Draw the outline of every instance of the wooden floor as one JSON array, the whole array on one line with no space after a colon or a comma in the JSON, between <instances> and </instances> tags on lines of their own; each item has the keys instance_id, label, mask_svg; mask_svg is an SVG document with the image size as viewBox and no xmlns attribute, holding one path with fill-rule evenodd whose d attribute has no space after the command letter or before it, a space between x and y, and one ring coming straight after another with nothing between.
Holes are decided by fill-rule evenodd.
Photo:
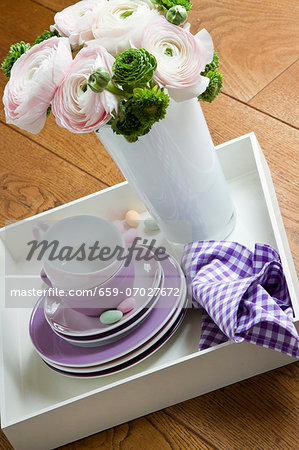
<instances>
[{"instance_id":1,"label":"wooden floor","mask_svg":"<svg viewBox=\"0 0 299 450\"><path fill-rule=\"evenodd\" d=\"M299 69L299 4L298 0L194 0L190 16L193 32L205 27L210 31L220 58L222 70L225 76L223 92L213 104L204 105L204 110L215 145L254 130L260 142L270 167L295 263L299 270L299 215L298 208L299 192L298 181ZM299 364L293 364L288 366L166 409L64 447L64 449L238 449L299 449L298 432L298 410ZM74 135L56 126L52 116L45 129L36 137L6 124L2 105L0 111L0 226L4 225L6 220L19 220L122 181L122 175L94 135ZM22 40L32 43L37 35L52 24L54 12L72 3L68 0L0 0L0 60L4 58L11 43ZM11 449L0 429L0 449ZM0 89L2 93L6 78L0 76Z\"/></svg>"}]
</instances>

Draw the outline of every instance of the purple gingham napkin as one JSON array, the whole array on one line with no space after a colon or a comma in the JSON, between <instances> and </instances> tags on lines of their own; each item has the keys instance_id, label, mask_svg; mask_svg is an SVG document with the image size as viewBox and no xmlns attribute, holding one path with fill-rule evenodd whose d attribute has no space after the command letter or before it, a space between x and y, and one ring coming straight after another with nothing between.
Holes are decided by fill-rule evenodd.
<instances>
[{"instance_id":1,"label":"purple gingham napkin","mask_svg":"<svg viewBox=\"0 0 299 450\"><path fill-rule=\"evenodd\" d=\"M293 312L286 282L278 254L270 245L256 244L254 253L239 243L224 241L198 241L186 245L183 253L182 265L186 275L190 293L195 307L203 307L202 328L199 346L200 350L231 340L238 342L246 341L282 352L294 357L299 357L299 338L293 322Z\"/></svg>"}]
</instances>

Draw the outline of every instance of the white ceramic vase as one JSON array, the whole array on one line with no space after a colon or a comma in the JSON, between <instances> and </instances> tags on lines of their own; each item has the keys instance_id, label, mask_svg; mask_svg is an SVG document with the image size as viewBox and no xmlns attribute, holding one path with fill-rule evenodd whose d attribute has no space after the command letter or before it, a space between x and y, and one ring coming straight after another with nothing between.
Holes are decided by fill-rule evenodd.
<instances>
[{"instance_id":1,"label":"white ceramic vase","mask_svg":"<svg viewBox=\"0 0 299 450\"><path fill-rule=\"evenodd\" d=\"M212 239L219 240L226 238L233 229L235 222L234 209L228 189L200 104L196 99L180 103L171 102L168 108L166 118L153 126L151 130L147 135L140 137L136 143L128 143L123 136L115 135L110 126L105 126L98 131L97 135L116 163L130 184L136 191L171 243L183 244L191 241Z\"/></svg>"}]
</instances>

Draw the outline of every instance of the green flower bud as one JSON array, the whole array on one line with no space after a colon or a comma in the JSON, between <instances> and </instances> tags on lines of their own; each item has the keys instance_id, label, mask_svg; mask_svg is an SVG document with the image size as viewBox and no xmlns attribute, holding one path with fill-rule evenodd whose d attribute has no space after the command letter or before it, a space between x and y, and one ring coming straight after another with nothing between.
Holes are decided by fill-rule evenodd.
<instances>
[{"instance_id":1,"label":"green flower bud","mask_svg":"<svg viewBox=\"0 0 299 450\"><path fill-rule=\"evenodd\" d=\"M114 83L122 87L125 91L132 92L134 88L145 86L150 81L157 66L156 58L146 50L142 48L140 49L133 49L133 48L125 51L118 55L113 65L113 79Z\"/></svg>"},{"instance_id":2,"label":"green flower bud","mask_svg":"<svg viewBox=\"0 0 299 450\"><path fill-rule=\"evenodd\" d=\"M118 115L112 118L108 123L112 128L113 132L119 135L123 135L128 142L135 142L138 140L138 136L142 136L146 134L150 131L152 123L147 123L143 124L136 116L132 110L131 106L130 101L122 100L119 105Z\"/></svg>"},{"instance_id":3,"label":"green flower bud","mask_svg":"<svg viewBox=\"0 0 299 450\"><path fill-rule=\"evenodd\" d=\"M223 79L223 75L219 72L216 69L215 71L211 71L205 74L205 76L209 78L210 80L209 84L206 90L202 94L198 96L198 100L206 101L211 103L217 96L221 91L222 87Z\"/></svg>"},{"instance_id":4,"label":"green flower bud","mask_svg":"<svg viewBox=\"0 0 299 450\"><path fill-rule=\"evenodd\" d=\"M138 88L134 89L132 97L128 100L127 104L127 108L130 108L130 110L139 120L142 124L149 125L159 121L164 118L166 114L166 110L169 104L169 96L162 91L157 85L151 90L144 88Z\"/></svg>"},{"instance_id":5,"label":"green flower bud","mask_svg":"<svg viewBox=\"0 0 299 450\"><path fill-rule=\"evenodd\" d=\"M88 81L88 85L92 91L98 93L103 92L103 91L108 84L111 78L109 72L106 68L98 68L97 70L92 73L89 77Z\"/></svg>"},{"instance_id":6,"label":"green flower bud","mask_svg":"<svg viewBox=\"0 0 299 450\"><path fill-rule=\"evenodd\" d=\"M187 19L187 13L186 9L182 6L181 5L177 5L172 7L167 11L166 15L166 19L170 22L178 26L183 24Z\"/></svg>"},{"instance_id":7,"label":"green flower bud","mask_svg":"<svg viewBox=\"0 0 299 450\"><path fill-rule=\"evenodd\" d=\"M135 88L131 97L127 100L121 100L119 104L118 114L114 113L112 118L109 122L113 131L117 134L123 135L128 142L136 142L140 136L147 134L150 130L153 124L164 118L169 104L169 96L156 84L152 89L144 88Z\"/></svg>"}]
</instances>

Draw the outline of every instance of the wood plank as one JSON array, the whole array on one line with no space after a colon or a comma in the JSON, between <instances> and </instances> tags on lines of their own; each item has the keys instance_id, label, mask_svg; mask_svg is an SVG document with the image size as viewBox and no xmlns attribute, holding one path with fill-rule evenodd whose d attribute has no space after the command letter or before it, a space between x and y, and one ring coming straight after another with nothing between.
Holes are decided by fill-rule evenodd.
<instances>
[{"instance_id":1,"label":"wood plank","mask_svg":"<svg viewBox=\"0 0 299 450\"><path fill-rule=\"evenodd\" d=\"M290 67L253 98L250 100L249 104L265 112L298 128L299 128L299 60Z\"/></svg>"},{"instance_id":2,"label":"wood plank","mask_svg":"<svg viewBox=\"0 0 299 450\"><path fill-rule=\"evenodd\" d=\"M195 431L199 431L208 441L213 443L217 449L261 449L265 450L276 449L292 449L299 448L298 429L299 410L298 406L299 370L299 364L295 363L285 367L250 379L166 409L165 412Z\"/></svg>"},{"instance_id":3,"label":"wood plank","mask_svg":"<svg viewBox=\"0 0 299 450\"><path fill-rule=\"evenodd\" d=\"M46 210L99 190L106 186L98 180L74 166L49 152L30 140L5 125L0 124L0 139L2 146L0 153L0 184L1 188L0 205L0 226L4 226L6 220L19 220Z\"/></svg>"},{"instance_id":4,"label":"wood plank","mask_svg":"<svg viewBox=\"0 0 299 450\"><path fill-rule=\"evenodd\" d=\"M53 23L54 12L49 11L42 6L29 0L14 0L13 2L10 0L1 0L0 5L0 15L1 19L0 24L0 34L1 38L0 55L1 62L5 57L11 44L23 40L23 41L33 43L37 36L39 35ZM1 74L1 80L3 77Z\"/></svg>"},{"instance_id":5,"label":"wood plank","mask_svg":"<svg viewBox=\"0 0 299 450\"><path fill-rule=\"evenodd\" d=\"M31 0L50 9L56 12L59 11L60 11L69 6L78 2L75 0Z\"/></svg>"},{"instance_id":6,"label":"wood plank","mask_svg":"<svg viewBox=\"0 0 299 450\"><path fill-rule=\"evenodd\" d=\"M211 33L215 47L220 56L221 68L224 74L224 86L223 91L236 98L247 101L263 88L297 59L298 52L299 30L298 24L299 2L295 0L274 1L270 0L253 0L249 1L237 0L224 1L220 0L194 0L190 16L191 22L194 26L193 31L198 30L204 27Z\"/></svg>"},{"instance_id":7,"label":"wood plank","mask_svg":"<svg viewBox=\"0 0 299 450\"><path fill-rule=\"evenodd\" d=\"M296 267L299 272L299 238L298 234L299 214L298 208L299 200L298 168L299 160L298 146L299 142L299 134L295 129L276 120L239 102L221 94L215 102L211 104L204 104L203 109L215 144L219 144L249 132L254 131L259 141L270 168L275 188Z\"/></svg>"}]
</instances>

